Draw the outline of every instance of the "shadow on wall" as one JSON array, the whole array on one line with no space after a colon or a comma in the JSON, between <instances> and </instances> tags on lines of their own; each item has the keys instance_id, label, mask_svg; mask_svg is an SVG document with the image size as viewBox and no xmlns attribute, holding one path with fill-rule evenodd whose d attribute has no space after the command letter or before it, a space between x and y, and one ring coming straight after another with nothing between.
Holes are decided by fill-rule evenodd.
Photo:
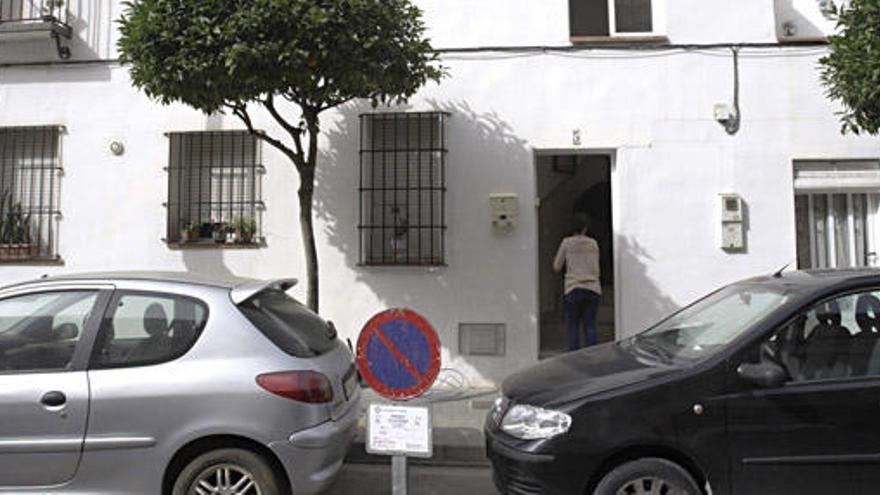
<instances>
[{"instance_id":1,"label":"shadow on wall","mask_svg":"<svg viewBox=\"0 0 880 495\"><path fill-rule=\"evenodd\" d=\"M514 192L521 198L532 197L531 181L522 178L534 176L532 154L525 141L515 135L511 127L496 113L480 113L465 102L444 102L428 101L429 110L449 113L446 135L449 149L446 174L446 267L359 267L359 178L360 114L375 111L367 104L349 104L340 109L336 121L325 124L327 143L323 148L317 173L315 214L327 240L344 258L344 263L359 286L351 294L367 290L379 303L367 303L350 312L350 328L359 329L378 307L409 307L424 314L439 332L444 349L444 366L457 369L473 380L498 383L510 372L537 360L537 333L534 240L529 234L533 225L523 225L508 234L493 232L488 207L489 193ZM506 323L506 353L505 357L464 356L459 351L459 327L461 323ZM323 298L332 293L327 281L328 265L324 262ZM340 322L343 315L328 315ZM394 107L396 113L411 108ZM354 296L363 301L371 298Z\"/></svg>"},{"instance_id":2,"label":"shadow on wall","mask_svg":"<svg viewBox=\"0 0 880 495\"><path fill-rule=\"evenodd\" d=\"M236 276L225 263L223 249L183 249L181 258L186 272L205 276L221 278L232 278Z\"/></svg>"},{"instance_id":3,"label":"shadow on wall","mask_svg":"<svg viewBox=\"0 0 880 495\"><path fill-rule=\"evenodd\" d=\"M618 339L632 336L650 327L678 310L680 306L667 295L663 291L650 276L648 272L648 266L658 263L634 238L622 236L617 236L618 249L619 277L616 290L623 291L622 306L620 313L621 322L617 325Z\"/></svg>"},{"instance_id":4,"label":"shadow on wall","mask_svg":"<svg viewBox=\"0 0 880 495\"><path fill-rule=\"evenodd\" d=\"M840 1L834 2L830 0L774 0L775 4L776 24L776 34L779 39L822 39L835 31L835 22L833 16L828 9L836 2L840 6Z\"/></svg>"},{"instance_id":5,"label":"shadow on wall","mask_svg":"<svg viewBox=\"0 0 880 495\"><path fill-rule=\"evenodd\" d=\"M359 267L359 176L360 114L374 111L368 104L349 104L340 110L335 121L325 124L326 144L323 148L317 173L315 214L325 239L338 253L322 253L323 295L346 293L352 300L345 314L328 314L336 322L345 322L351 329L359 329L379 307L409 307L424 314L439 331L444 348L444 366L456 369L468 377L469 384L501 382L510 373L537 361L539 351L538 324L536 215L530 204L535 195L533 150L496 112L480 112L466 102L428 102L431 109L450 113L447 134L449 145L446 200L447 236L446 268L400 267ZM636 242L622 237L619 251L625 288L633 292L633 304L622 307L636 309L640 314L622 319L638 325L661 318L678 308L647 276L647 265L654 261ZM459 325L463 323L505 323L507 331L505 357L465 356L459 350ZM498 192L516 193L520 199L519 226L510 233L493 232L488 207L488 194ZM331 280L328 257L339 254L355 282ZM325 298L323 306L333 312L340 304L328 305Z\"/></svg>"}]
</instances>

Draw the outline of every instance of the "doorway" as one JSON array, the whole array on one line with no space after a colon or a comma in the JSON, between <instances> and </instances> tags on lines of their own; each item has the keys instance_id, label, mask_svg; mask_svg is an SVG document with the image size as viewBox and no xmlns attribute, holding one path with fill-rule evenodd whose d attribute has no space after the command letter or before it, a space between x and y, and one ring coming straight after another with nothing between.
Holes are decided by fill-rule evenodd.
<instances>
[{"instance_id":1,"label":"doorway","mask_svg":"<svg viewBox=\"0 0 880 495\"><path fill-rule=\"evenodd\" d=\"M564 153L543 153L536 156L536 174L538 205L538 234L539 318L539 358L551 357L567 351L567 340L562 301L564 290L563 275L553 272L552 264L561 240L572 233L572 223L575 212L589 215L591 225L589 235L597 241L600 247L600 261L602 293L597 318L599 343L613 341L615 337L614 248L613 244L614 234L612 219L611 157L607 155Z\"/></svg>"}]
</instances>

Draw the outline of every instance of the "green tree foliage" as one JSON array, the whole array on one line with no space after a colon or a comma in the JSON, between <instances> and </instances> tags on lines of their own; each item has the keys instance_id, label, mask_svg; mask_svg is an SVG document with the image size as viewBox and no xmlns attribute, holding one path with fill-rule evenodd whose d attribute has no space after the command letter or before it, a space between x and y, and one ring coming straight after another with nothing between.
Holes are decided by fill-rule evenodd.
<instances>
[{"instance_id":1,"label":"green tree foliage","mask_svg":"<svg viewBox=\"0 0 880 495\"><path fill-rule=\"evenodd\" d=\"M822 81L826 85L828 97L841 102L846 109L840 113L843 132L866 133L876 135L880 129L880 0L852 0L847 7L837 10L839 34L830 37L831 53L821 59L822 71Z\"/></svg>"},{"instance_id":2,"label":"green tree foliage","mask_svg":"<svg viewBox=\"0 0 880 495\"><path fill-rule=\"evenodd\" d=\"M183 103L206 113L229 112L240 118L250 132L282 152L295 165L300 177L300 220L309 282L308 305L318 310L318 266L312 221L312 209L321 112L355 99L369 99L374 105L404 102L429 81L439 81L444 73L426 36L420 10L407 0L135 0L127 3L120 24L121 37L118 43L122 62L130 65L132 83L161 104ZM273 136L255 127L250 114L255 107L265 109L284 131ZM279 105L283 100L295 105Z\"/></svg>"}]
</instances>

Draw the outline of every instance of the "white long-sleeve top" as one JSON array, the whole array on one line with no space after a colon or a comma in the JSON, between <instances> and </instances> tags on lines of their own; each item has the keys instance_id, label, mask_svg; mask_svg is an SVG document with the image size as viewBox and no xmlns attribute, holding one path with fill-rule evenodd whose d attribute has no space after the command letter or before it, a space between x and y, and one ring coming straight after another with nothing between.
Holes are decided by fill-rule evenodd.
<instances>
[{"instance_id":1,"label":"white long-sleeve top","mask_svg":"<svg viewBox=\"0 0 880 495\"><path fill-rule=\"evenodd\" d=\"M595 240L585 235L574 235L563 239L553 263L554 270L558 272L565 268L565 295L573 290L579 288L590 290L601 295L600 270L600 252L598 244Z\"/></svg>"}]
</instances>

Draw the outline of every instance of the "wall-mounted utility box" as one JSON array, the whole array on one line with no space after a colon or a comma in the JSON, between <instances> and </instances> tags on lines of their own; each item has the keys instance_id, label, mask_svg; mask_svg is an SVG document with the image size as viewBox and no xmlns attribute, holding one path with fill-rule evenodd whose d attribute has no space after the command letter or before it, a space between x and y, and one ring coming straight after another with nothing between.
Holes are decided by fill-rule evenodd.
<instances>
[{"instance_id":1,"label":"wall-mounted utility box","mask_svg":"<svg viewBox=\"0 0 880 495\"><path fill-rule=\"evenodd\" d=\"M491 194L489 198L490 206L491 220L493 228L500 230L511 230L516 227L518 214L518 198L516 194L506 194Z\"/></svg>"},{"instance_id":2,"label":"wall-mounted utility box","mask_svg":"<svg viewBox=\"0 0 880 495\"><path fill-rule=\"evenodd\" d=\"M733 251L745 249L744 204L742 198L736 194L720 194L721 201L722 245L723 249Z\"/></svg>"}]
</instances>

